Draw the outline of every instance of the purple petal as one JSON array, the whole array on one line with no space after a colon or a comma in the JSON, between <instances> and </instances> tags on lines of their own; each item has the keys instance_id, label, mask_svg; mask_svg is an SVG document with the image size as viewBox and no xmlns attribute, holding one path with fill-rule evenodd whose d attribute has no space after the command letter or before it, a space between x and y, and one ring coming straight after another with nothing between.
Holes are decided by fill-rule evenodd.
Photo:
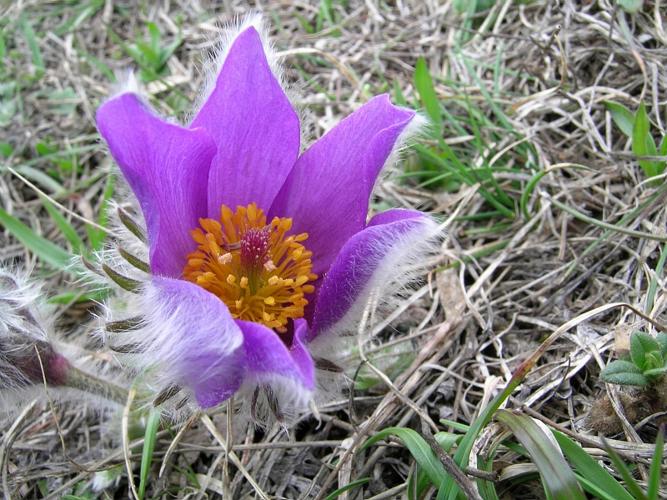
<instances>
[{"instance_id":1,"label":"purple petal","mask_svg":"<svg viewBox=\"0 0 667 500\"><path fill-rule=\"evenodd\" d=\"M303 340L307 334L307 326L304 320L295 320L295 325L292 346L288 349L283 341L274 331L258 323L237 320L236 322L243 332L248 376L259 382L265 382L270 383L276 376L283 377L300 385L302 389L309 390L314 389L314 365L309 353L303 344Z\"/></svg>"},{"instance_id":2,"label":"purple petal","mask_svg":"<svg viewBox=\"0 0 667 500\"><path fill-rule=\"evenodd\" d=\"M219 217L221 203L234 210L237 205L247 205L253 202L267 211L297 158L300 145L299 120L267 61L260 37L255 28L250 27L238 35L228 52L213 91L194 120L192 126L205 128L216 142L218 149L210 171L208 195L208 212L210 217Z\"/></svg>"},{"instance_id":3,"label":"purple petal","mask_svg":"<svg viewBox=\"0 0 667 500\"><path fill-rule=\"evenodd\" d=\"M156 341L148 355L158 357L162 369L166 370L174 377L174 382L189 387L194 393L198 403L203 408L212 407L227 399L239 389L245 374L244 365L243 334L220 299L198 286L187 281L155 277L152 282L154 289L155 312L163 319L161 338Z\"/></svg>"},{"instance_id":4,"label":"purple petal","mask_svg":"<svg viewBox=\"0 0 667 500\"><path fill-rule=\"evenodd\" d=\"M378 174L392 151L399 136L415 115L413 111L393 106L386 94L374 98L339 124L314 144L300 157L275 200L269 216L293 217L293 231L297 233L306 232L310 235L305 245L313 252L314 273L319 274L326 270L344 243L354 234L364 228L367 215L369 198Z\"/></svg>"},{"instance_id":5,"label":"purple petal","mask_svg":"<svg viewBox=\"0 0 667 500\"><path fill-rule=\"evenodd\" d=\"M113 156L138 199L146 220L150 247L150 263L153 274L175 277L179 277L186 262L186 255L197 247L190 235L190 231L198 226L198 218L206 215L206 182L211 162L216 150L215 145L203 129L188 129L166 122L158 117L134 94L125 93L108 101L99 108L96 119L100 133L106 141Z\"/></svg>"},{"instance_id":6,"label":"purple petal","mask_svg":"<svg viewBox=\"0 0 667 500\"><path fill-rule=\"evenodd\" d=\"M311 329L307 338L308 343L322 333L330 330L347 315L360 313L372 288L379 286L381 281L393 278L400 271L401 261L410 258L411 263L415 256L411 255L418 248L417 244L433 231L434 224L432 220L420 212L411 210L394 209L377 215L369 222L368 227L355 235L347 241L324 277L317 293Z\"/></svg>"}]
</instances>

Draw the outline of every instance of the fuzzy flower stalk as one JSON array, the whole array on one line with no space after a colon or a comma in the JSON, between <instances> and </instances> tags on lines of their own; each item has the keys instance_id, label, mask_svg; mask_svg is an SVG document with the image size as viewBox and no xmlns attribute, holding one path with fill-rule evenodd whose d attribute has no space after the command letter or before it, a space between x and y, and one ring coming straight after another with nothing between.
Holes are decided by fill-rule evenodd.
<instances>
[{"instance_id":1,"label":"fuzzy flower stalk","mask_svg":"<svg viewBox=\"0 0 667 500\"><path fill-rule=\"evenodd\" d=\"M390 291L385 284L399 282L405 270L433 250L438 231L436 222L417 210L391 209L368 218L370 196L379 173L423 122L414 111L392 105L386 94L372 99L302 151L300 121L283 88L278 66L257 19L252 19L227 33L224 45L212 64L211 76L190 122L182 125L159 116L133 87L106 100L97 112L97 127L137 200L145 223L132 222L125 211L120 216L132 233L141 236L137 226L145 226L147 244L146 265L141 264L141 250L121 252L133 266L112 270L110 276L133 294L108 307L112 325L126 324L121 333L105 334L108 343L158 391L157 403L175 399L177 405L193 401L201 408L214 407L237 393L254 410L259 400L278 417L286 410L302 410L317 395L318 381L337 367L343 335L356 332L356 324L372 290ZM149 271L142 275L131 267Z\"/></svg>"},{"instance_id":2,"label":"fuzzy flower stalk","mask_svg":"<svg viewBox=\"0 0 667 500\"><path fill-rule=\"evenodd\" d=\"M28 281L22 274L0 267L0 401L2 405L1 413L18 410L18 404L44 394L44 384L54 389L56 396L68 399L78 399L83 394L108 401L124 404L127 394L125 390L113 384L79 369L54 344L50 337L51 326L46 319L45 308L41 301L41 291L39 286Z\"/></svg>"}]
</instances>

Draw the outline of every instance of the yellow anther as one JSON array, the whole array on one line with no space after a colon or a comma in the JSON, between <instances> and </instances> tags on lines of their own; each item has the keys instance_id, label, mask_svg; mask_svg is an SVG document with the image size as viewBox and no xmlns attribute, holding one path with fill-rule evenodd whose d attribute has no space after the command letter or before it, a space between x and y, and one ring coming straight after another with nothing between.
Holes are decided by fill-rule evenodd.
<instances>
[{"instance_id":1,"label":"yellow anther","mask_svg":"<svg viewBox=\"0 0 667 500\"><path fill-rule=\"evenodd\" d=\"M184 278L197 284L215 294L226 304L234 318L259 322L280 332L285 332L289 320L303 317L305 306L309 303L305 296L316 290L312 284L318 277L312 273L311 253L301 243L307 240L308 234L286 235L292 228L292 219L276 217L268 223L264 212L253 203L245 207L238 206L234 212L227 206L221 206L219 220L203 219L199 221L201 227L192 231L192 237L197 244L197 249L189 255L183 272Z\"/></svg>"},{"instance_id":2,"label":"yellow anther","mask_svg":"<svg viewBox=\"0 0 667 500\"><path fill-rule=\"evenodd\" d=\"M300 248L296 248L292 253L292 258L295 260L297 260L302 256L304 249L303 247L298 247Z\"/></svg>"},{"instance_id":3,"label":"yellow anther","mask_svg":"<svg viewBox=\"0 0 667 500\"><path fill-rule=\"evenodd\" d=\"M299 287L305 284L309 280L308 276L302 275L301 275L297 277L296 282L295 282L297 287Z\"/></svg>"}]
</instances>

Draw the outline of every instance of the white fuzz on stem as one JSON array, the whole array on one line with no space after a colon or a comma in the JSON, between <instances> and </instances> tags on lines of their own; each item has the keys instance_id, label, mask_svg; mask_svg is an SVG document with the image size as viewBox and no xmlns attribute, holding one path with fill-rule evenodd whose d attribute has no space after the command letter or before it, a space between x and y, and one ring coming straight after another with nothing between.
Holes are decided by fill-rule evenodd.
<instances>
[{"instance_id":1,"label":"white fuzz on stem","mask_svg":"<svg viewBox=\"0 0 667 500\"><path fill-rule=\"evenodd\" d=\"M48 311L42 300L41 286L29 281L24 274L0 266L0 403L2 403L2 414L18 410L19 404L44 394L44 383L58 390L58 395L68 399L80 399L82 392L104 399L122 403L126 394L123 389L78 369L55 347L50 335L53 327L48 320Z\"/></svg>"}]
</instances>

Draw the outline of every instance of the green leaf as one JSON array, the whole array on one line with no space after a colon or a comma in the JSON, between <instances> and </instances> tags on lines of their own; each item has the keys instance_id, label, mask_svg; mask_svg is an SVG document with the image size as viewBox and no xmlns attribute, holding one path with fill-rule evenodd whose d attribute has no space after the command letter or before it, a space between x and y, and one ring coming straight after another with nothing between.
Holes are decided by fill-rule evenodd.
<instances>
[{"instance_id":1,"label":"green leaf","mask_svg":"<svg viewBox=\"0 0 667 500\"><path fill-rule=\"evenodd\" d=\"M633 14L637 12L641 9L643 4L643 0L618 0L618 4L627 12Z\"/></svg>"},{"instance_id":2,"label":"green leaf","mask_svg":"<svg viewBox=\"0 0 667 500\"><path fill-rule=\"evenodd\" d=\"M0 142L0 155L1 155L5 158L7 158L12 155L13 152L13 148L11 144L7 142Z\"/></svg>"},{"instance_id":3,"label":"green leaf","mask_svg":"<svg viewBox=\"0 0 667 500\"><path fill-rule=\"evenodd\" d=\"M610 112L614 122L624 134L631 138L633 133L634 117L633 113L621 104L611 101L605 101L604 104Z\"/></svg>"},{"instance_id":4,"label":"green leaf","mask_svg":"<svg viewBox=\"0 0 667 500\"><path fill-rule=\"evenodd\" d=\"M110 279L123 289L132 292L136 292L141 286L141 282L125 276L119 273L110 267L106 264L102 264L102 269L107 275Z\"/></svg>"},{"instance_id":5,"label":"green leaf","mask_svg":"<svg viewBox=\"0 0 667 500\"><path fill-rule=\"evenodd\" d=\"M633 363L625 360L615 360L602 370L601 375L602 380L608 383L623 385L644 386L649 382L642 373L642 370Z\"/></svg>"},{"instance_id":6,"label":"green leaf","mask_svg":"<svg viewBox=\"0 0 667 500\"><path fill-rule=\"evenodd\" d=\"M646 358L647 354L653 351L660 351L660 346L652 336L644 332L636 331L632 333L630 340L630 352L633 363L641 370L654 367L650 366L647 366L647 360Z\"/></svg>"},{"instance_id":7,"label":"green leaf","mask_svg":"<svg viewBox=\"0 0 667 500\"><path fill-rule=\"evenodd\" d=\"M15 237L39 258L46 263L58 270L66 270L69 266L72 255L60 247L54 244L48 240L38 235L29 227L0 208L0 223Z\"/></svg>"},{"instance_id":8,"label":"green leaf","mask_svg":"<svg viewBox=\"0 0 667 500\"><path fill-rule=\"evenodd\" d=\"M643 372L643 375L649 379L653 379L657 377L659 377L667 373L667 366L662 366L664 367L650 369Z\"/></svg>"},{"instance_id":9,"label":"green leaf","mask_svg":"<svg viewBox=\"0 0 667 500\"><path fill-rule=\"evenodd\" d=\"M649 500L658 500L660 491L661 467L663 458L664 440L664 426L659 432L656 440L654 453L653 455L649 474L647 496Z\"/></svg>"},{"instance_id":10,"label":"green leaf","mask_svg":"<svg viewBox=\"0 0 667 500\"><path fill-rule=\"evenodd\" d=\"M144 498L146 489L148 482L156 439L157 432L160 422L160 412L156 410L152 410L149 414L145 430L144 443L142 451L142 455L140 473L140 481L138 493L140 500Z\"/></svg>"},{"instance_id":11,"label":"green leaf","mask_svg":"<svg viewBox=\"0 0 667 500\"><path fill-rule=\"evenodd\" d=\"M635 117L632 136L632 149L634 154L639 157L644 156L657 156L657 147L651 133L649 120L645 105L642 103L639 108ZM659 167L658 162L639 158L638 161L641 167L644 171L647 177L652 177L658 174Z\"/></svg>"},{"instance_id":12,"label":"green leaf","mask_svg":"<svg viewBox=\"0 0 667 500\"><path fill-rule=\"evenodd\" d=\"M137 269L142 271L146 273L150 273L150 267L148 263L143 261L142 260L126 250L122 247L118 246L117 249L120 256L124 258L127 262Z\"/></svg>"},{"instance_id":13,"label":"green leaf","mask_svg":"<svg viewBox=\"0 0 667 500\"><path fill-rule=\"evenodd\" d=\"M461 440L462 436L458 434L447 432L442 431L435 434L434 437L436 441L445 451L449 452L454 445Z\"/></svg>"},{"instance_id":14,"label":"green leaf","mask_svg":"<svg viewBox=\"0 0 667 500\"><path fill-rule=\"evenodd\" d=\"M575 468L577 473L589 481L597 491L589 491L593 494L600 498L608 500L632 500L633 498L619 482L615 479L594 459L580 446L569 438L564 434L553 429L552 432L562 451Z\"/></svg>"},{"instance_id":15,"label":"green leaf","mask_svg":"<svg viewBox=\"0 0 667 500\"><path fill-rule=\"evenodd\" d=\"M358 487L367 483L370 482L370 478L361 478L356 480L352 481L346 485L334 491L327 496L325 500L333 500L337 498L345 492Z\"/></svg>"},{"instance_id":16,"label":"green leaf","mask_svg":"<svg viewBox=\"0 0 667 500\"><path fill-rule=\"evenodd\" d=\"M437 137L440 137L442 130L442 117L440 105L435 90L431 76L428 69L427 64L424 58L420 57L417 62L414 77L415 86L419 94L421 103L434 124L437 128Z\"/></svg>"},{"instance_id":17,"label":"green leaf","mask_svg":"<svg viewBox=\"0 0 667 500\"><path fill-rule=\"evenodd\" d=\"M662 353L665 358L667 358L667 333L663 332L659 332L656 337L656 341L660 346L661 353Z\"/></svg>"},{"instance_id":18,"label":"green leaf","mask_svg":"<svg viewBox=\"0 0 667 500\"><path fill-rule=\"evenodd\" d=\"M573 472L558 449L545 433L531 417L506 410L499 410L496 415L497 419L508 427L529 453L541 476L543 486L548 497L557 500L585 500L585 497L579 485Z\"/></svg>"},{"instance_id":19,"label":"green leaf","mask_svg":"<svg viewBox=\"0 0 667 500\"><path fill-rule=\"evenodd\" d=\"M395 436L402 440L419 466L421 467L435 486L439 488L442 482L448 475L443 466L428 444L417 432L412 429L399 427L390 427L379 432L366 441L362 448L362 450L391 435Z\"/></svg>"},{"instance_id":20,"label":"green leaf","mask_svg":"<svg viewBox=\"0 0 667 500\"><path fill-rule=\"evenodd\" d=\"M140 225L134 220L130 214L121 207L118 207L117 211L119 219L124 226L141 241L144 243L147 243L147 237L144 232Z\"/></svg>"},{"instance_id":21,"label":"green leaf","mask_svg":"<svg viewBox=\"0 0 667 500\"><path fill-rule=\"evenodd\" d=\"M644 370L644 374L655 369L660 369L665 366L665 362L658 346L658 349L651 351L646 353L645 360L646 364Z\"/></svg>"},{"instance_id":22,"label":"green leaf","mask_svg":"<svg viewBox=\"0 0 667 500\"><path fill-rule=\"evenodd\" d=\"M660 156L667 156L667 135L664 135L658 148L658 152ZM667 166L667 160L663 161L657 162L658 166L658 174L662 174Z\"/></svg>"}]
</instances>

